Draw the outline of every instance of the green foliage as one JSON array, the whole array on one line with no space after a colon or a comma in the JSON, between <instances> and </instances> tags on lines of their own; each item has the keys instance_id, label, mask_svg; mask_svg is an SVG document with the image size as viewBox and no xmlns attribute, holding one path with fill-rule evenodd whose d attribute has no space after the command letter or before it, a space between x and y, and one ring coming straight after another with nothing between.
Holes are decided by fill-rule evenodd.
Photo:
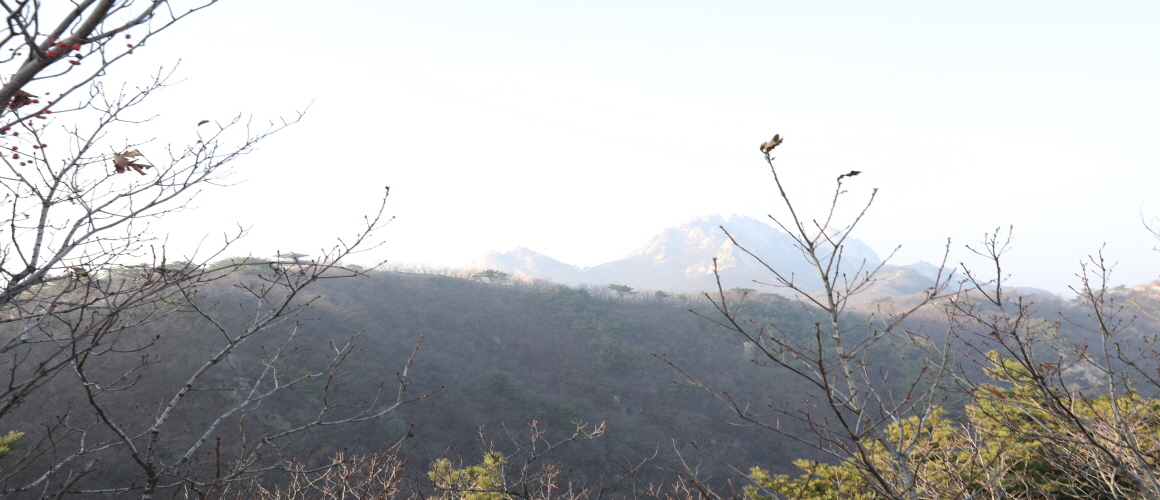
<instances>
[{"instance_id":1,"label":"green foliage","mask_svg":"<svg viewBox=\"0 0 1160 500\"><path fill-rule=\"evenodd\" d=\"M580 412L576 407L558 400L549 398L544 398L532 395L535 403L535 418L546 421L554 427L565 428L571 427L582 421Z\"/></svg>"},{"instance_id":2,"label":"green foliage","mask_svg":"<svg viewBox=\"0 0 1160 500\"><path fill-rule=\"evenodd\" d=\"M774 493L802 500L868 500L876 497L867 490L865 484L852 468L844 466L835 466L818 462L798 459L792 463L808 473L792 480L788 475L771 475L766 471L757 467L751 468L750 477L755 484L744 488L746 497L752 500L774 500Z\"/></svg>"},{"instance_id":3,"label":"green foliage","mask_svg":"<svg viewBox=\"0 0 1160 500\"><path fill-rule=\"evenodd\" d=\"M484 457L480 464L458 469L447 458L441 458L435 461L428 474L436 489L444 493L436 498L440 500L507 500L513 497L504 492L504 471L507 461L502 452L490 451Z\"/></svg>"},{"instance_id":4,"label":"green foliage","mask_svg":"<svg viewBox=\"0 0 1160 500\"><path fill-rule=\"evenodd\" d=\"M527 417L548 422L555 427L568 428L573 426L582 419L580 410L574 406L556 399L540 396L530 389L520 390L506 372L497 371L491 373L487 378L486 383L495 395L510 398L506 404L527 409L530 413Z\"/></svg>"},{"instance_id":5,"label":"green foliage","mask_svg":"<svg viewBox=\"0 0 1160 500\"><path fill-rule=\"evenodd\" d=\"M789 299L778 294L748 292L744 294L746 299L737 307L739 322L749 323L754 322L759 325L777 325L778 329L786 333L795 339L813 341L813 320L807 316ZM740 300L742 293L731 293L742 289L735 289L730 291L730 300Z\"/></svg>"},{"instance_id":6,"label":"green foliage","mask_svg":"<svg viewBox=\"0 0 1160 500\"><path fill-rule=\"evenodd\" d=\"M209 264L208 269L224 269L234 267L238 268L234 272L246 275L255 275L272 272L268 265L268 261L264 259L260 259L252 257L245 257L237 256L219 260L213 263Z\"/></svg>"},{"instance_id":7,"label":"green foliage","mask_svg":"<svg viewBox=\"0 0 1160 500\"><path fill-rule=\"evenodd\" d=\"M1043 385L1036 385L1032 369L992 352L987 355L993 365L985 373L1001 385L981 385L973 403L964 407L965 422L952 421L940 407L924 418L912 417L887 427L887 438L896 445L915 443L905 460L908 468L915 476L915 489L919 498L943 498L946 491L981 492L996 484L1006 498L1118 498L1126 491L1129 498L1136 498L1134 486L1121 476L1125 464L1154 471L1160 469L1160 400L1135 395L1088 397L1061 392L1043 393ZM890 453L883 442L868 440L862 443L869 452L869 463L851 457L836 465L799 460L793 462L806 473L794 479L787 475L771 475L761 468L751 468L750 477L754 484L746 488L747 497L754 500L772 500L774 493L804 500L871 499L870 464L891 484L908 484L896 475L898 457ZM1057 368L1052 363L1034 367L1035 372L1046 373ZM1078 470L1088 471L1083 476L1074 472Z\"/></svg>"},{"instance_id":8,"label":"green foliage","mask_svg":"<svg viewBox=\"0 0 1160 500\"><path fill-rule=\"evenodd\" d=\"M627 296L633 295L637 293L634 288L626 285L610 284L607 288L617 293L622 299Z\"/></svg>"},{"instance_id":9,"label":"green foliage","mask_svg":"<svg viewBox=\"0 0 1160 500\"><path fill-rule=\"evenodd\" d=\"M1135 489L1115 472L1105 474L1104 484L1079 479L1064 469L1080 467L1093 471L1118 469L1134 461L1135 452L1125 450L1130 446L1147 458L1142 466L1152 471L1160 469L1160 400L1133 394L1089 398L1055 389L1045 393L1042 387L1033 384L1035 375L1049 374L1058 368L1054 363L1045 363L1031 368L992 352L987 355L993 366L987 370L988 376L1008 387L984 386L980 389L988 394L966 409L973 427L993 438L989 451L992 456L1000 451L997 446L1002 445L1004 455L1018 460L1011 470L1033 480L1035 488L1066 498L1113 498L1102 492L1111 485L1128 492ZM1082 443L1093 439L1104 452L1094 454Z\"/></svg>"},{"instance_id":10,"label":"green foliage","mask_svg":"<svg viewBox=\"0 0 1160 500\"><path fill-rule=\"evenodd\" d=\"M492 373L487 380L487 384L491 389L494 394L501 396L506 396L514 393L518 390L514 385L509 375L506 372L498 371Z\"/></svg>"},{"instance_id":11,"label":"green foliage","mask_svg":"<svg viewBox=\"0 0 1160 500\"><path fill-rule=\"evenodd\" d=\"M602 372L618 372L654 366L655 360L648 350L620 340L639 336L639 325L623 313L606 314L602 316L589 312L583 312L575 315L572 325L572 331L587 333L594 336L587 342L595 355L593 367Z\"/></svg>"},{"instance_id":12,"label":"green foliage","mask_svg":"<svg viewBox=\"0 0 1160 500\"><path fill-rule=\"evenodd\" d=\"M509 276L508 273L503 272L493 269L488 269L472 275L473 279L493 284L496 283L502 283L508 280Z\"/></svg>"},{"instance_id":13,"label":"green foliage","mask_svg":"<svg viewBox=\"0 0 1160 500\"><path fill-rule=\"evenodd\" d=\"M588 333L597 336L606 335L618 337L632 336L639 331L639 324L622 312L617 311L612 313L600 314L593 312L584 311L575 314L571 326L572 331Z\"/></svg>"},{"instance_id":14,"label":"green foliage","mask_svg":"<svg viewBox=\"0 0 1160 500\"><path fill-rule=\"evenodd\" d=\"M892 443L917 442L910 463L921 464L926 475L918 488L919 498L937 497L941 489L961 484L963 478L946 476L968 468L973 456L969 451L965 451L967 440L960 427L945 417L945 411L937 409L924 419L915 416L888 427L887 434ZM850 458L841 464L833 465L796 459L793 463L807 473L797 478L791 478L787 475L774 476L759 468L752 468L750 476L757 485L748 487L746 491L751 499L768 500L771 492L813 500L859 499L873 498L871 484L862 472L865 468ZM864 443L870 451L872 464L893 483L900 481L890 473L894 470L888 452L883 443L869 440Z\"/></svg>"},{"instance_id":15,"label":"green foliage","mask_svg":"<svg viewBox=\"0 0 1160 500\"><path fill-rule=\"evenodd\" d=\"M589 346L593 348L596 356L593 366L597 370L606 372L611 371L625 371L633 369L653 367L655 359L645 348L625 344L617 341L608 334L603 334L589 341Z\"/></svg>"},{"instance_id":16,"label":"green foliage","mask_svg":"<svg viewBox=\"0 0 1160 500\"><path fill-rule=\"evenodd\" d=\"M0 459L5 458L17 449L19 445L19 439L25 434L22 432L10 431L5 435L0 437Z\"/></svg>"},{"instance_id":17,"label":"green foliage","mask_svg":"<svg viewBox=\"0 0 1160 500\"><path fill-rule=\"evenodd\" d=\"M521 300L527 305L541 307L545 310L575 312L590 311L599 303L587 290L560 285L554 285L542 291L530 290L521 293Z\"/></svg>"}]
</instances>

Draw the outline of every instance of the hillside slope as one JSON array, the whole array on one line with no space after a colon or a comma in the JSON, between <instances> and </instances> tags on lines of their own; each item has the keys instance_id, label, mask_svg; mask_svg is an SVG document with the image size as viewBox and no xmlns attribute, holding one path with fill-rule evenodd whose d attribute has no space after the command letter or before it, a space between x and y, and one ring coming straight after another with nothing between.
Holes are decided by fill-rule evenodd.
<instances>
[{"instance_id":1,"label":"hillside slope","mask_svg":"<svg viewBox=\"0 0 1160 500\"><path fill-rule=\"evenodd\" d=\"M310 373L334 352L329 341L341 342L360 332L357 352L348 358L329 392L327 403L337 405L335 415L354 413L376 397L390 401L399 367L423 335L410 396L441 388L435 395L407 405L385 418L352 425L316 428L294 439L288 451L313 449L316 460L346 448L371 452L411 431L415 435L401 450L420 474L440 455L477 461L482 437L501 450L511 446L505 427L522 439L533 420L554 439L569 434L577 421L607 424L602 438L572 446L553 457L580 475L595 478L616 471L615 462L638 461L659 452L659 461L670 463L672 444L694 441L733 461L789 472L791 458L814 457L798 443L753 428L731 425L727 410L706 392L675 384L681 373L661 360L665 358L706 383L743 397L800 400L802 388L787 382L778 370L756 366L742 342L685 309L705 309L700 302L628 301L594 297L583 290L554 284L537 288L493 285L450 277L379 272L363 278L321 281L312 290L313 308L297 328L302 340L298 353L277 364L288 375ZM221 337L207 321L192 313L177 311L124 333L122 344L134 349L104 351L89 363L99 383L108 383L145 358L149 363L135 369L141 377L124 392L113 394L107 409L125 422L165 400L214 352ZM287 323L254 337L250 343L213 367L168 422L161 453L171 457L243 394L265 367L263 354L285 343L295 325ZM323 394L323 381L307 381L260 405L234 415L215 434L224 440L255 439L263 432L292 429L315 416ZM108 438L97 415L91 414L75 380L63 375L41 390L39 403L20 408L15 423L32 439L63 414L77 428L92 428L85 439ZM227 327L245 323L246 292L223 283L200 288L198 301L217 312L217 322ZM799 305L778 296L763 295L747 302L750 315L780 320L789 331L809 332L811 321ZM135 485L135 470L125 450L115 446L103 452L101 484ZM83 436L74 434L56 438L64 449ZM242 276L238 280L259 283L255 276ZM31 480L18 474L10 484Z\"/></svg>"}]
</instances>

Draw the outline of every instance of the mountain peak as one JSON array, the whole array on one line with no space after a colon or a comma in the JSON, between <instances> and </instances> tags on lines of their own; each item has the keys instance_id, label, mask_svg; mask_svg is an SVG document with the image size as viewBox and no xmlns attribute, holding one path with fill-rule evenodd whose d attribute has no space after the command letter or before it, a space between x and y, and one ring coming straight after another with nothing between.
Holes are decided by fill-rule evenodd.
<instances>
[{"instance_id":1,"label":"mountain peak","mask_svg":"<svg viewBox=\"0 0 1160 500\"><path fill-rule=\"evenodd\" d=\"M635 251L621 259L584 269L565 263L523 247L506 253L489 252L468 266L474 269L495 269L517 276L548 279L569 284L589 283L596 284L618 283L640 288L664 290L674 292L697 292L716 288L716 278L713 274L713 259L717 258L717 268L726 287L755 287L754 281L773 282L773 278L763 264L738 248L719 227L723 226L744 247L787 276L793 276L804 286L813 286L817 280L813 268L789 235L761 220L737 214L724 215L716 214L696 218L678 226L664 229ZM877 266L881 261L869 247L859 240L848 238L844 243L842 272L855 272L864 262L868 266Z\"/></svg>"},{"instance_id":2,"label":"mountain peak","mask_svg":"<svg viewBox=\"0 0 1160 500\"><path fill-rule=\"evenodd\" d=\"M525 247L518 247L514 250L502 253L495 251L487 252L468 265L467 269L493 269L505 272L513 276L532 278L542 278L567 283L572 282L580 270L575 266L567 264L548 256L539 253Z\"/></svg>"}]
</instances>

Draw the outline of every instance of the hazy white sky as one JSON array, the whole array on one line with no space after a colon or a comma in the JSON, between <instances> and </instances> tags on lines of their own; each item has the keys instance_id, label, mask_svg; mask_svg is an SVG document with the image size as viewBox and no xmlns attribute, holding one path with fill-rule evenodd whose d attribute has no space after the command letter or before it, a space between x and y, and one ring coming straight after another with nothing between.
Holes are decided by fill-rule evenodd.
<instances>
[{"instance_id":1,"label":"hazy white sky","mask_svg":"<svg viewBox=\"0 0 1160 500\"><path fill-rule=\"evenodd\" d=\"M947 237L953 238L952 262L968 259L962 248L998 226L1014 225L1016 238L1007 266L1014 283L1061 292L1074 282L1079 260L1102 247L1117 267L1116 281L1134 285L1160 276L1160 256L1139 215L1159 215L1160 5L1154 2L931 2L335 1L331 2L226 0L152 42L113 75L130 79L180 58L183 83L156 97L158 142L166 142L171 127L244 113L266 118L288 115L314 101L306 119L237 164L233 187L206 190L191 210L155 227L179 246L240 223L254 229L236 253L308 252L351 234L387 184L393 189L388 211L398 218L381 234L387 245L365 258L461 267L485 251L525 246L569 263L589 266L620 258L664 228L707 214L779 215L780 204L757 145L776 132L787 137L776 162L801 211L821 217L838 174L855 168L865 173L848 182L847 204L858 205L873 187L881 191L862 228L854 234L884 255L900 244L896 264L939 259Z\"/></svg>"}]
</instances>

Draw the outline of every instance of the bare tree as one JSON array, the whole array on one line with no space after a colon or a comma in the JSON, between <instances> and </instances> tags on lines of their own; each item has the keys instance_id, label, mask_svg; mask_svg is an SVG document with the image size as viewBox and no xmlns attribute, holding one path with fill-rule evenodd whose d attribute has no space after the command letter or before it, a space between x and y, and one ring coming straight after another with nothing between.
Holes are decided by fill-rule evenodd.
<instances>
[{"instance_id":1,"label":"bare tree","mask_svg":"<svg viewBox=\"0 0 1160 500\"><path fill-rule=\"evenodd\" d=\"M506 283L509 279L509 274L493 269L488 269L483 271L472 274L470 278L491 284L501 284Z\"/></svg>"},{"instance_id":2,"label":"bare tree","mask_svg":"<svg viewBox=\"0 0 1160 500\"><path fill-rule=\"evenodd\" d=\"M962 366L973 363L989 376L984 380L971 376L974 370L960 369L954 379L958 391L970 396L971 432L1007 439L1026 463L1034 464L1041 471L1032 488L1021 487L1029 496L1049 494L1093 498L1160 498L1160 444L1155 437L1160 429L1160 377L1156 377L1159 361L1154 324L1142 331L1134 325L1137 318L1127 315L1126 304L1134 301L1126 294L1114 292L1110 286L1111 268L1100 251L1081 264L1075 301L1052 321L1039 314L1033 299L1004 291L1001 259L1013 240L997 231L987 236L976 252L992 262L996 276L984 282L968 271L974 294L943 306L948 318L954 322L956 340L963 348ZM1060 334L1065 327L1073 332L1069 335ZM1156 310L1141 309L1146 315Z\"/></svg>"},{"instance_id":3,"label":"bare tree","mask_svg":"<svg viewBox=\"0 0 1160 500\"><path fill-rule=\"evenodd\" d=\"M191 119L189 143L162 145L149 136L141 114L150 95L166 89L171 72L160 71L140 85L110 83L111 67L169 27L216 2L207 0L184 7L167 0L83 0L64 6L19 0L5 3L7 30L0 40L0 75L0 142L6 174L0 176L6 220L0 234L0 363L6 381L0 388L0 427L23 431L18 448L0 463L0 495L59 497L75 494L173 495L204 498L225 494L276 471L308 472L291 439L313 429L376 419L415 399L409 395L415 352L402 360L397 371L387 368L379 394L338 396L343 361L356 352L357 332L329 344L324 355L304 359L303 328L313 298L305 295L306 287L320 280L359 276L367 270L340 263L371 246L374 232L389 220L383 216L387 195L359 233L309 261L248 258L219 262L229 245L246 234L243 228L225 236L221 247L174 259L149 232L147 222L183 208L199 189L221 180L232 162L253 151L256 144L302 117L259 125L240 116L224 122ZM261 408L287 404L289 389L311 386L310 401L294 403L300 417L274 425L245 418ZM328 467L346 467L354 458L336 458ZM178 332L193 326L202 329L191 335Z\"/></svg>"},{"instance_id":4,"label":"bare tree","mask_svg":"<svg viewBox=\"0 0 1160 500\"><path fill-rule=\"evenodd\" d=\"M638 293L634 288L626 285L613 284L609 284L607 288L612 291L618 294L618 295L622 300Z\"/></svg>"},{"instance_id":5,"label":"bare tree","mask_svg":"<svg viewBox=\"0 0 1160 500\"><path fill-rule=\"evenodd\" d=\"M553 441L546 436L547 432L536 420L528 424L527 436L520 435L505 427L505 433L510 445L507 453L498 450L493 442L488 441L481 426L480 439L486 451L480 464L457 468L450 459L442 458L434 463L428 475L436 492L441 494L438 498L445 500L549 500L553 498L564 500L584 500L595 498L630 476L624 475L609 481L602 477L587 480L574 474L571 468L567 468L552 458L567 444L595 439L603 435L605 427L603 423L593 426L576 421L572 434Z\"/></svg>"},{"instance_id":6,"label":"bare tree","mask_svg":"<svg viewBox=\"0 0 1160 500\"><path fill-rule=\"evenodd\" d=\"M719 290L711 300L718 314L707 319L742 336L760 354L755 361L809 384L813 389L806 401L795 405L772 397L762 405L705 385L683 370L687 383L707 391L727 406L742 424L760 426L813 446L832 457L834 463L797 461L805 474L797 479L734 467L735 473L752 481L744 495L756 498L1160 498L1160 391L1159 363L1155 324L1147 331L1124 311L1128 302L1154 321L1159 302L1145 290L1133 297L1109 288L1111 269L1100 252L1081 265L1075 301L1049 321L1037 310L1034 298L1010 293L1002 261L1012 242L1011 231L986 233L981 245L966 248L986 261L987 273L961 265L964 276L952 290L953 270L947 270L945 256L933 286L904 304L880 304L873 310L850 308L850 298L871 288L881 267L842 272L843 243L867 211L876 191L852 222L837 230L831 228L843 190L843 179L862 173L856 170L839 176L827 217L808 221L800 217L780 180L770 152L783 141L777 136L762 146L789 218L773 220L793 237L804 258L813 265L823 286L819 290L806 289L733 239L735 245L765 264L773 279L764 284L788 290L816 319L811 336L744 319L745 297ZM678 446L678 471L705 498L737 496L711 490ZM874 349L906 350L906 356L889 355L889 362L910 364L910 374L898 378L897 369L873 358ZM948 418L944 406L961 409L958 419ZM728 465L728 461L698 447L706 455Z\"/></svg>"},{"instance_id":7,"label":"bare tree","mask_svg":"<svg viewBox=\"0 0 1160 500\"><path fill-rule=\"evenodd\" d=\"M949 374L952 358L948 341L926 345L930 359L921 360L927 367L917 379L892 388L890 369L874 363L872 347L887 338L905 337L904 321L923 307L947 296L951 275L942 265L934 283L917 302L902 310L882 309L854 318L847 312L851 298L871 288L889 257L871 268L864 262L845 263L845 244L872 204L878 190L873 190L856 217L838 228L835 218L846 190L843 179L860 174L855 171L837 176L832 202L822 219L808 219L799 214L783 184L771 153L784 140L778 136L761 147L788 216L784 219L769 216L774 223L793 238L796 247L817 273L821 289L810 288L752 252L722 226L734 245L754 258L770 272L771 281L760 284L788 291L815 319L812 336L798 337L774 324L758 324L741 316L748 291L737 297L726 292L718 280L718 293L706 296L720 314L703 317L738 334L757 348L760 363L778 367L812 386L811 397L801 405L775 401L758 407L733 395L701 384L694 375L683 371L687 383L710 392L746 424L764 427L816 448L840 460L853 460L866 475L867 483L879 497L892 498L915 498L917 465L910 456L915 452L916 436L891 436L886 427L914 415L927 420L944 398L938 387ZM798 432L802 427L812 432L806 437ZM695 476L691 468L683 473Z\"/></svg>"},{"instance_id":8,"label":"bare tree","mask_svg":"<svg viewBox=\"0 0 1160 500\"><path fill-rule=\"evenodd\" d=\"M403 477L407 462L389 453L380 453L358 456L351 456L341 453L334 456L330 462L321 467L309 468L303 465L293 468L292 478L286 483L267 488L256 482L250 481L238 485L224 484L222 498L244 498L258 500L319 500L369 499L380 500L411 496L404 490Z\"/></svg>"},{"instance_id":9,"label":"bare tree","mask_svg":"<svg viewBox=\"0 0 1160 500\"><path fill-rule=\"evenodd\" d=\"M165 164L154 166L127 159L142 156L136 147L150 139L126 140L118 137L143 133L128 115L150 95L166 87L168 76L161 71L140 88L110 88L106 78L111 66L132 52L119 46L120 42L139 48L157 33L214 2L207 2L178 15L166 1L122 2L88 0L60 12L30 1L6 3L8 30L0 42L0 64L11 71L0 89L0 118L5 167L3 204L7 215L0 255L0 321L17 326L0 341L0 355L32 342L49 343L37 333L51 317L104 303L110 318L129 307L156 299L159 294L171 290L174 276L187 275L191 269L168 262L164 254L151 249L144 222L180 208L197 188L220 177L229 163L252 150L256 143L290 123L272 124L263 131L229 136L244 123L238 118L197 135L197 141L188 146L167 147ZM99 345L114 323L78 332L73 340L53 339L59 349L38 359L14 358L25 370L9 370L12 376L0 393L0 419L28 397L31 391L82 352L80 338ZM114 288L111 280L99 281L104 270L132 259L153 260L152 286L123 289ZM109 174L130 169L143 175L132 180ZM241 235L227 236L227 244ZM153 150L159 160L164 151Z\"/></svg>"}]
</instances>

